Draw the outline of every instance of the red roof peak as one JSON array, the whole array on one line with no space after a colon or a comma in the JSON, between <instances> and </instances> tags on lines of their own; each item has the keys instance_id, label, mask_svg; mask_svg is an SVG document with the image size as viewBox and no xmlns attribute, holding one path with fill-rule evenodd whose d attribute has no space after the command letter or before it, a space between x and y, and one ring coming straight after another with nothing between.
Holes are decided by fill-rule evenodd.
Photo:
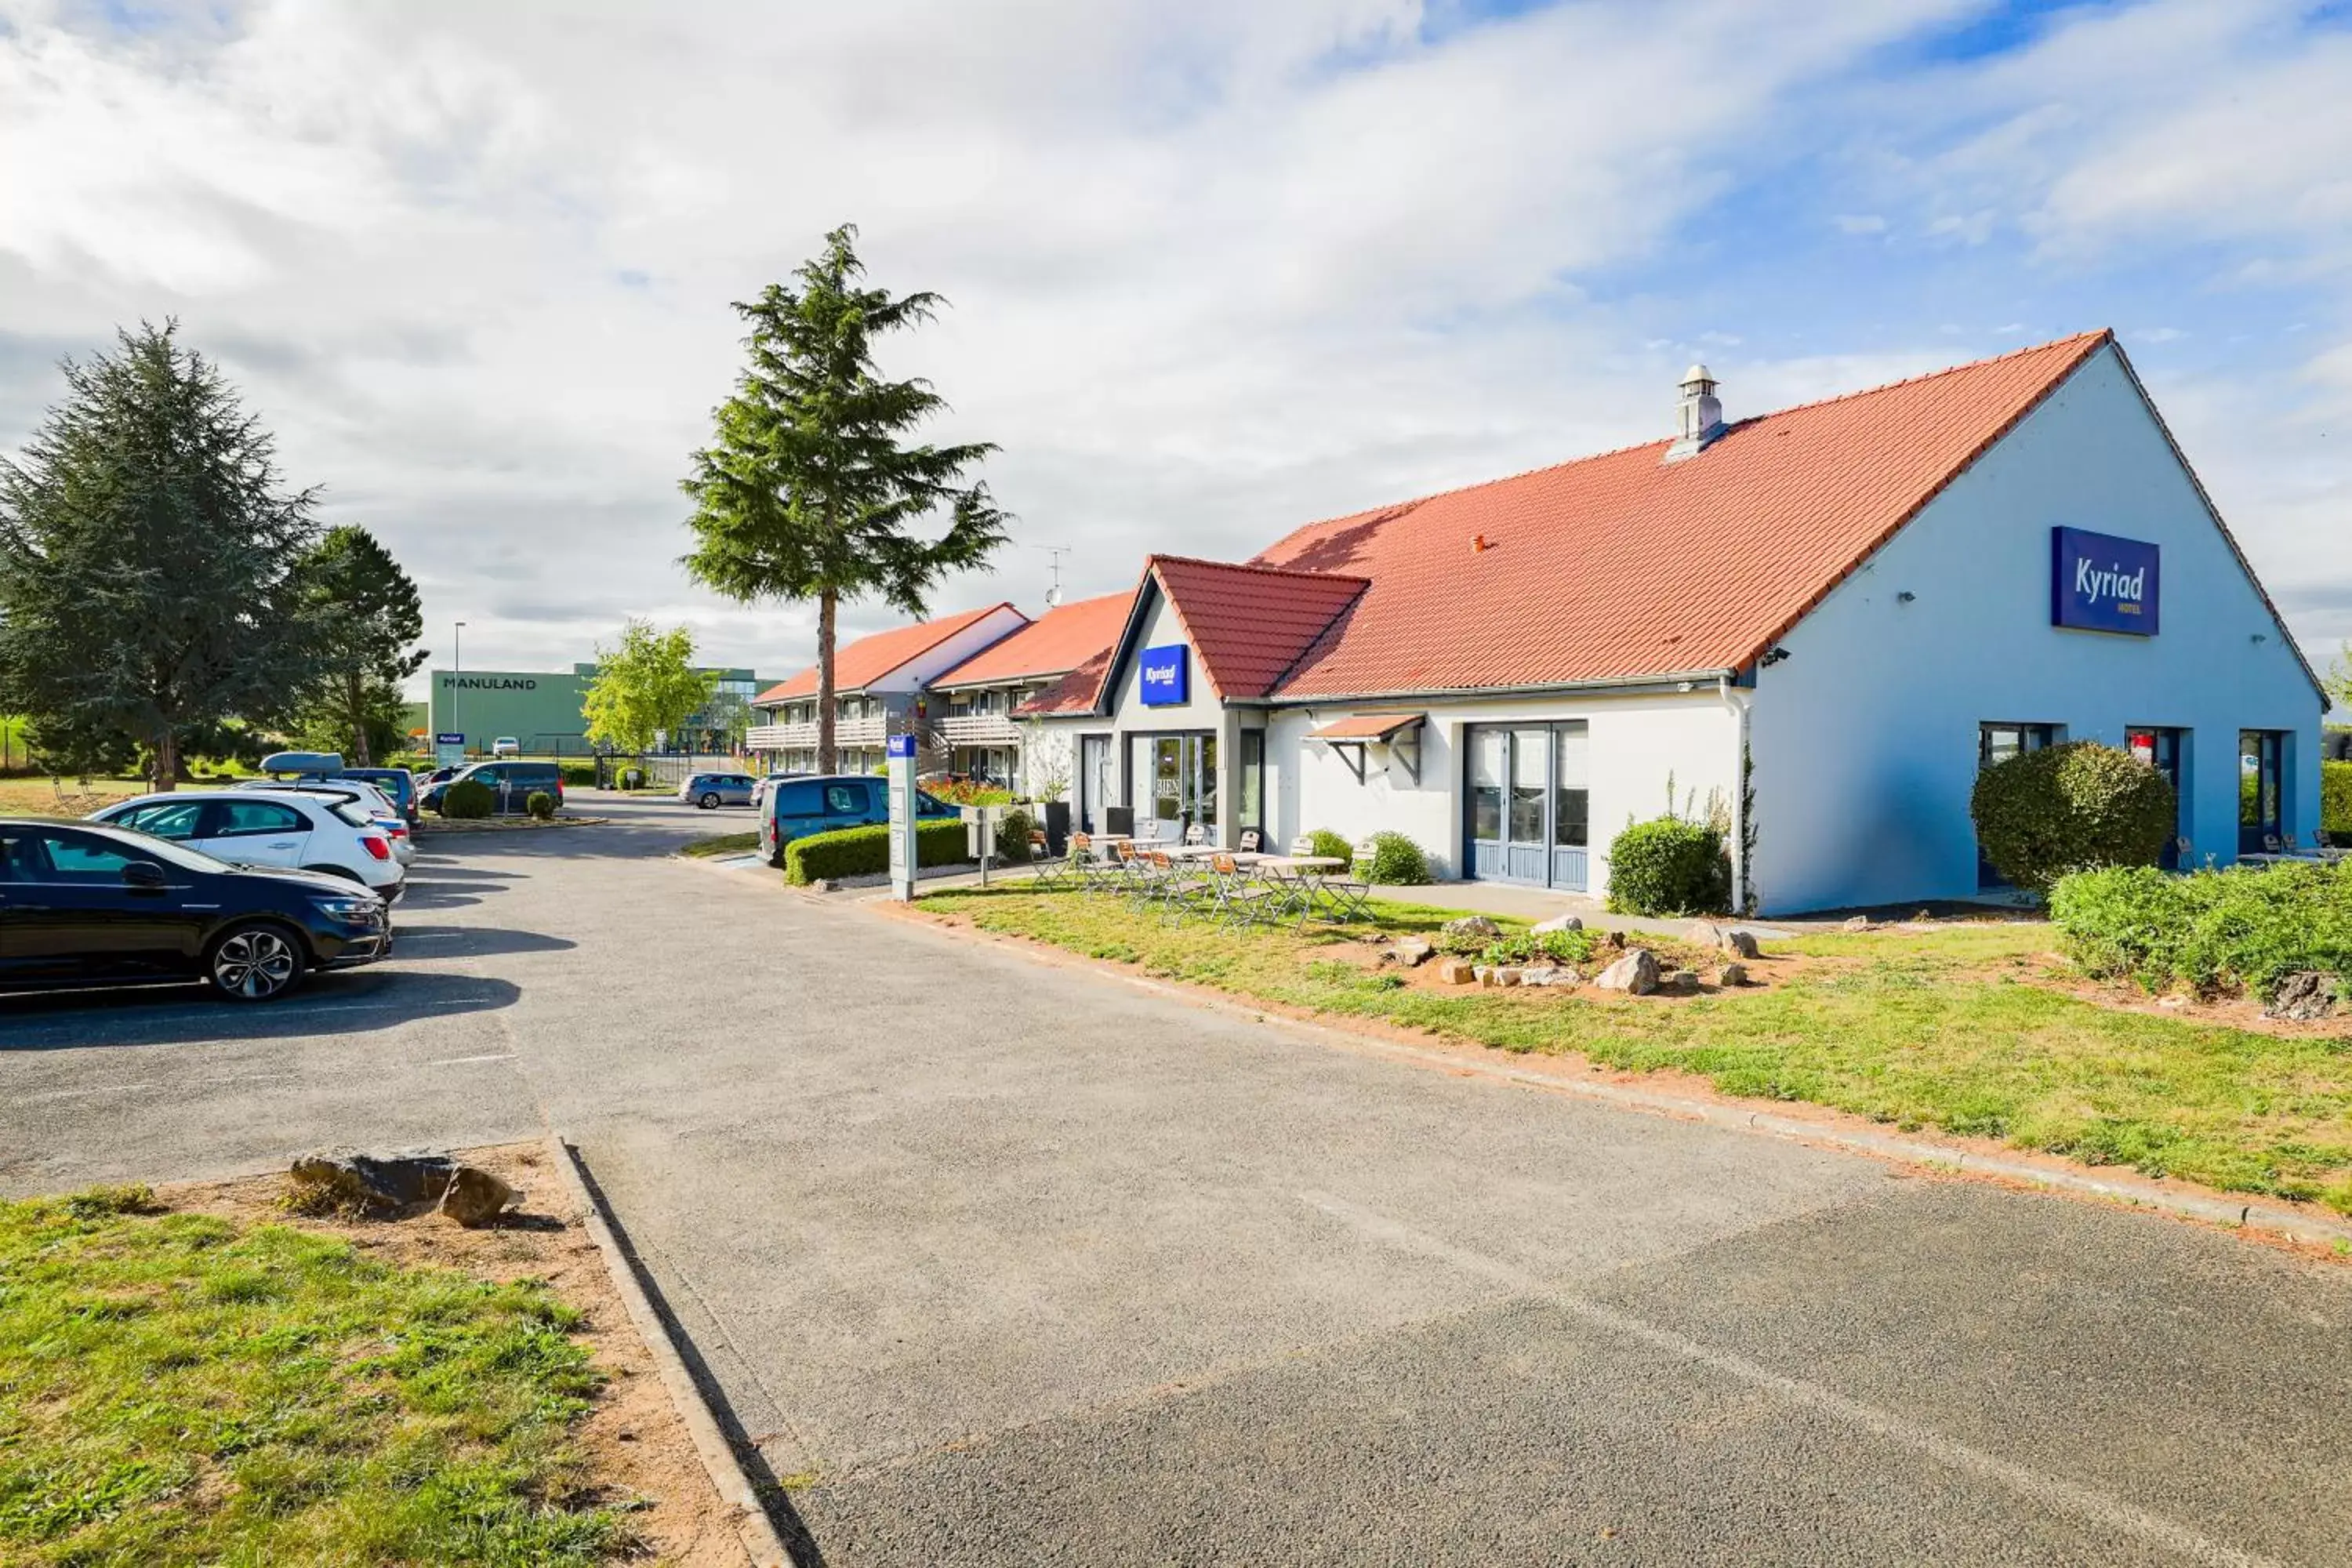
<instances>
[{"instance_id":1,"label":"red roof peak","mask_svg":"<svg viewBox=\"0 0 2352 1568\"><path fill-rule=\"evenodd\" d=\"M974 624L1001 610L1012 610L1025 626L1027 619L1008 600L915 624L894 627L860 637L836 648L835 662L835 694L855 692L897 670ZM753 699L754 704L769 704L817 692L818 668L813 664Z\"/></svg>"}]
</instances>

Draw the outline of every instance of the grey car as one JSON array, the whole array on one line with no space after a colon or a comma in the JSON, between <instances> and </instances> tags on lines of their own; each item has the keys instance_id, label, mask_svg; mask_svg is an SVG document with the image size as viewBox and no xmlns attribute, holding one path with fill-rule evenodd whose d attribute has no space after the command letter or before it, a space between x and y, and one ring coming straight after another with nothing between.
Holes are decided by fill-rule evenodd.
<instances>
[{"instance_id":1,"label":"grey car","mask_svg":"<svg viewBox=\"0 0 2352 1568\"><path fill-rule=\"evenodd\" d=\"M682 802L689 802L703 809L715 809L723 805L750 805L753 804L756 781L748 774L707 773L690 775L681 785L677 797Z\"/></svg>"}]
</instances>

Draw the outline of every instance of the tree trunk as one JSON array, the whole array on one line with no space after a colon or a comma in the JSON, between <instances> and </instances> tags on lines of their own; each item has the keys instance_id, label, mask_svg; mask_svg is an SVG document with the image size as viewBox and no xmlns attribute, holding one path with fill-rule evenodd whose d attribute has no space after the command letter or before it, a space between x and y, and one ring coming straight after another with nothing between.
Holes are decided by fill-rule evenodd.
<instances>
[{"instance_id":1,"label":"tree trunk","mask_svg":"<svg viewBox=\"0 0 2352 1568\"><path fill-rule=\"evenodd\" d=\"M835 711L835 663L837 596L835 591L829 588L820 592L818 626L817 772L827 776L837 771L836 730Z\"/></svg>"},{"instance_id":2,"label":"tree trunk","mask_svg":"<svg viewBox=\"0 0 2352 1568\"><path fill-rule=\"evenodd\" d=\"M364 708L364 681L359 674L346 675L347 712L352 737L353 766L371 767L372 763Z\"/></svg>"},{"instance_id":3,"label":"tree trunk","mask_svg":"<svg viewBox=\"0 0 2352 1568\"><path fill-rule=\"evenodd\" d=\"M166 728L156 737L152 785L157 793L175 792L180 764L179 738L174 731Z\"/></svg>"}]
</instances>

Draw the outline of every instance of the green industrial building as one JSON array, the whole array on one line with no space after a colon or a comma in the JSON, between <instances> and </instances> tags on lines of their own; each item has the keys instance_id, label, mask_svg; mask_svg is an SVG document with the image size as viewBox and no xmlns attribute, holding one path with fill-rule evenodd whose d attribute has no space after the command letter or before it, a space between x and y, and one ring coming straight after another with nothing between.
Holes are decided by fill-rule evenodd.
<instances>
[{"instance_id":1,"label":"green industrial building","mask_svg":"<svg viewBox=\"0 0 2352 1568\"><path fill-rule=\"evenodd\" d=\"M568 671L430 670L425 747L429 750L439 734L462 734L467 753L488 752L496 739L513 736L524 755L587 755L593 749L585 737L584 700L598 669L594 663L580 663ZM707 732L722 728L739 732L748 717L748 700L770 684L745 668L705 671L719 676L718 696L710 709L692 716L686 726L699 751L730 750L729 736Z\"/></svg>"}]
</instances>

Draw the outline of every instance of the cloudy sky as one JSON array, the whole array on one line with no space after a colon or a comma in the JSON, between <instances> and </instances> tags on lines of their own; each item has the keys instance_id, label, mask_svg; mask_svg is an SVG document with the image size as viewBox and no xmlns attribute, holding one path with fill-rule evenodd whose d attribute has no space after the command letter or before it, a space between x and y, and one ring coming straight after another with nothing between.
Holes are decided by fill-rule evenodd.
<instances>
[{"instance_id":1,"label":"cloudy sky","mask_svg":"<svg viewBox=\"0 0 2352 1568\"><path fill-rule=\"evenodd\" d=\"M634 614L694 626L709 658L783 674L813 657L809 612L729 605L684 581L681 472L735 373L740 326L730 310L854 220L877 282L949 295L942 321L890 346L889 369L929 376L954 405L938 435L1000 443L987 477L1020 522L992 574L952 584L937 607L1042 597L1055 545L1073 594L1126 586L1147 550L1244 556L1298 521L1665 434L1680 367L1704 356L1736 417L2098 326L2115 326L2307 649L2323 664L2352 620L2352 7L2252 0L2001 6L1955 0L1532 3L1528 0L674 0L673 4L0 0L0 451L14 449L59 388L54 362L105 345L116 323L174 316L278 429L289 475L386 539L424 586L436 664L461 619L469 668L565 667Z\"/></svg>"}]
</instances>

